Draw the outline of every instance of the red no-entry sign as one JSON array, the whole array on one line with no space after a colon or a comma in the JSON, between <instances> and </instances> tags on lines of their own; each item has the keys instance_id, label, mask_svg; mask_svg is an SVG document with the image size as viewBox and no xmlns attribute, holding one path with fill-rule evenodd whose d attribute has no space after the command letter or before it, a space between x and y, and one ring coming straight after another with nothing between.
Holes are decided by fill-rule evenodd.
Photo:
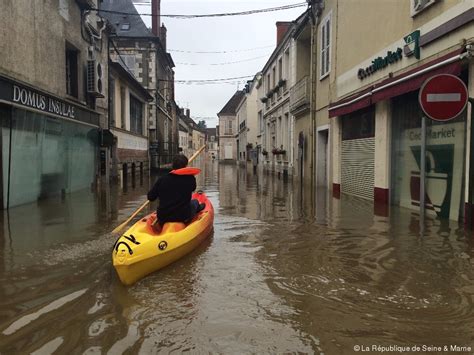
<instances>
[{"instance_id":1,"label":"red no-entry sign","mask_svg":"<svg viewBox=\"0 0 474 355\"><path fill-rule=\"evenodd\" d=\"M453 75L445 74L441 74L428 78L421 88L419 94L419 102L422 109L429 118L439 121L448 121L458 116L466 107L468 99L468 94L467 87L461 79Z\"/></svg>"}]
</instances>

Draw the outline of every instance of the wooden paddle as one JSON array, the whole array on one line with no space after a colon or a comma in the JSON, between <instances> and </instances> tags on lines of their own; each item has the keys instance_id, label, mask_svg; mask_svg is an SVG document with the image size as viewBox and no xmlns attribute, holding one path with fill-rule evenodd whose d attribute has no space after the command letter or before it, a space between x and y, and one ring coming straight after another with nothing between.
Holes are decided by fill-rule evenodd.
<instances>
[{"instance_id":1,"label":"wooden paddle","mask_svg":"<svg viewBox=\"0 0 474 355\"><path fill-rule=\"evenodd\" d=\"M112 232L114 234L119 233L132 219L148 205L150 201L148 200L138 208L127 220L115 228ZM193 154L191 158L188 160L188 164L192 162L203 150L204 150L205 146L204 144L197 152Z\"/></svg>"}]
</instances>

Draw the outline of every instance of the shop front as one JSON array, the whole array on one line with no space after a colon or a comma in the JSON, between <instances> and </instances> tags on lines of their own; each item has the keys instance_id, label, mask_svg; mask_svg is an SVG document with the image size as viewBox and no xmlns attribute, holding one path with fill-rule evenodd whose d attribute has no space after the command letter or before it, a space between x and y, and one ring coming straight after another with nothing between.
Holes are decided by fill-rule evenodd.
<instances>
[{"instance_id":1,"label":"shop front","mask_svg":"<svg viewBox=\"0 0 474 355\"><path fill-rule=\"evenodd\" d=\"M465 51L459 49L447 53L397 76L391 77L331 106L330 113L334 118L340 134L338 141L340 154L339 166L340 176L334 185L336 191L374 200L375 213L383 211L382 215L388 215L388 208L380 208L380 204L396 206L410 209L418 213L420 209L421 163L421 124L423 113L418 100L420 88L427 79L439 74L449 74L458 77L469 87L469 72L472 68ZM442 122L426 119L425 207L426 215L439 218L460 221L464 219L464 213L467 166L466 158L467 124L467 109L450 121Z\"/></svg>"},{"instance_id":2,"label":"shop front","mask_svg":"<svg viewBox=\"0 0 474 355\"><path fill-rule=\"evenodd\" d=\"M1 207L5 209L52 196L64 194L88 188L95 182L98 171L99 137L99 114L84 107L7 78L0 77L0 96L1 144L2 148L1 161Z\"/></svg>"}]
</instances>

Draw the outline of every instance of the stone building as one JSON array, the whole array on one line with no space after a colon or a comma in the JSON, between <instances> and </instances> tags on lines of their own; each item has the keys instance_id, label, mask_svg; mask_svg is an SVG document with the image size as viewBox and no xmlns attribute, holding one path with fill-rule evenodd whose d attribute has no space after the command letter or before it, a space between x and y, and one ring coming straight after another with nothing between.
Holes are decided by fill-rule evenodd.
<instances>
[{"instance_id":1,"label":"stone building","mask_svg":"<svg viewBox=\"0 0 474 355\"><path fill-rule=\"evenodd\" d=\"M238 128L236 145L238 150L237 155L239 163L244 166L252 160L256 163L258 158L257 141L257 133L258 117L257 110L258 92L257 85L260 78L260 74L257 74L253 80L247 82L247 83L243 90L244 94L241 101L237 107L237 126Z\"/></svg>"},{"instance_id":2,"label":"stone building","mask_svg":"<svg viewBox=\"0 0 474 355\"><path fill-rule=\"evenodd\" d=\"M427 79L438 74L448 74L460 78L468 89L470 97L474 96L474 65L472 48L474 41L474 1L451 1L351 2L336 0L319 1L313 0L311 6L314 24L312 37L314 41L312 55L317 62L312 84L317 96L311 106L317 129L327 127L329 131L330 168L328 181L335 197L347 194L374 201L375 214L388 215L390 204L419 212L420 202L421 125L423 113L418 102L419 89ZM427 120L425 203L426 213L433 217L468 221L472 220L471 161L471 118L472 106L468 104L466 110L453 120L446 122ZM316 146L320 137L316 134Z\"/></svg>"},{"instance_id":3,"label":"stone building","mask_svg":"<svg viewBox=\"0 0 474 355\"><path fill-rule=\"evenodd\" d=\"M148 104L146 123L149 134L151 168L159 168L161 164L168 164L173 156L178 150L178 127L174 96L174 64L170 54L166 52L166 29L164 25L160 27L160 0L152 0L152 12L153 16L151 32L146 26L137 12L131 0L102 0L102 13L115 29L115 35L111 36L110 55L114 61L119 61L126 66L133 75L148 91L154 100Z\"/></svg>"},{"instance_id":4,"label":"stone building","mask_svg":"<svg viewBox=\"0 0 474 355\"><path fill-rule=\"evenodd\" d=\"M99 7L98 0L70 0L50 1L8 0L2 2L0 14L0 87L0 97L1 143L2 149L0 169L0 206L7 208L34 201L38 199L90 188L101 180L107 183L107 136L102 129L108 127L107 77L108 55L108 39L106 22L91 9Z\"/></svg>"},{"instance_id":5,"label":"stone building","mask_svg":"<svg viewBox=\"0 0 474 355\"><path fill-rule=\"evenodd\" d=\"M206 133L206 145L207 149L206 150L208 158L212 159L213 160L218 158L218 142L217 129L215 128L207 128L205 129Z\"/></svg>"},{"instance_id":6,"label":"stone building","mask_svg":"<svg viewBox=\"0 0 474 355\"><path fill-rule=\"evenodd\" d=\"M122 184L128 180L134 181L137 177L143 178L144 174L148 174L149 166L148 135L146 124L147 111L149 107L148 103L154 99L149 93L121 63L112 61L108 63L110 68L109 87L109 99L110 103L109 118L110 130L115 138L111 153L111 176L113 180L118 180Z\"/></svg>"},{"instance_id":7,"label":"stone building","mask_svg":"<svg viewBox=\"0 0 474 355\"><path fill-rule=\"evenodd\" d=\"M236 137L238 132L237 129L237 120L236 115L237 111L237 107L245 94L242 90L238 90L226 104L218 114L219 120L219 162L237 162L238 157L237 152Z\"/></svg>"},{"instance_id":8,"label":"stone building","mask_svg":"<svg viewBox=\"0 0 474 355\"><path fill-rule=\"evenodd\" d=\"M261 156L263 164L265 170L284 176L293 175L295 162L294 139L294 121L293 117L290 113L289 101L290 97L289 92L289 88L293 85L291 73L291 63L294 58L294 49L291 35L294 27L293 22L277 22L277 42L276 47L261 71L262 77L261 83L259 87L261 105L259 111L260 120L264 120L260 124L263 129L262 136L262 145Z\"/></svg>"}]
</instances>

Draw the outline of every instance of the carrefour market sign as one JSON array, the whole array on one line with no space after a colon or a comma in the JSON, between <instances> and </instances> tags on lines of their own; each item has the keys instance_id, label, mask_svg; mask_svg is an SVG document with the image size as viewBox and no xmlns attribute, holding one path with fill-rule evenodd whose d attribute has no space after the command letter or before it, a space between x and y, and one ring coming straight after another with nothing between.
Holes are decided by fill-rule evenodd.
<instances>
[{"instance_id":1,"label":"carrefour market sign","mask_svg":"<svg viewBox=\"0 0 474 355\"><path fill-rule=\"evenodd\" d=\"M378 57L372 60L371 65L365 68L360 68L358 71L358 78L361 80L371 75L377 71L386 68L387 66L395 63L402 59L403 55L403 51L400 47L394 52L388 51L385 57Z\"/></svg>"}]
</instances>

